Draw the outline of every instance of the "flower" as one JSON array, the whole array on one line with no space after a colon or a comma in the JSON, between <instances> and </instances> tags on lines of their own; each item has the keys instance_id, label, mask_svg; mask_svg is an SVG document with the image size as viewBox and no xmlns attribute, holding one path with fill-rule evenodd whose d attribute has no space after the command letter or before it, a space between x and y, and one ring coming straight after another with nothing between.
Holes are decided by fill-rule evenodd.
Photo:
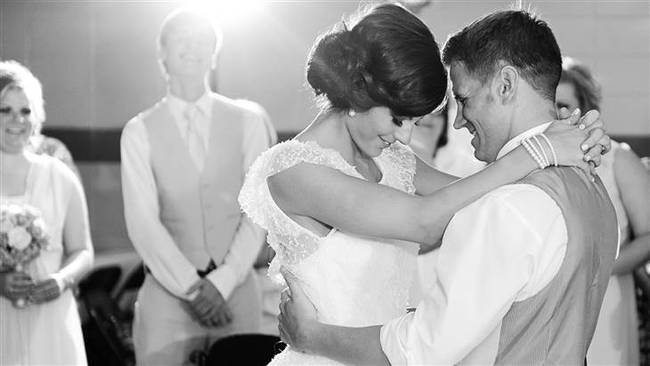
<instances>
[{"instance_id":1,"label":"flower","mask_svg":"<svg viewBox=\"0 0 650 366\"><path fill-rule=\"evenodd\" d=\"M32 240L32 236L22 227L15 227L9 231L8 234L9 245L14 248L18 250L22 250L26 248L30 244Z\"/></svg>"},{"instance_id":2,"label":"flower","mask_svg":"<svg viewBox=\"0 0 650 366\"><path fill-rule=\"evenodd\" d=\"M28 223L28 218L26 214L22 212L15 215L16 224L20 226L26 226Z\"/></svg>"},{"instance_id":3,"label":"flower","mask_svg":"<svg viewBox=\"0 0 650 366\"><path fill-rule=\"evenodd\" d=\"M36 208L28 205L2 204L0 208L0 268L17 268L24 265L35 258L39 256L40 252L48 249L49 243L46 223L41 216L41 212Z\"/></svg>"},{"instance_id":4,"label":"flower","mask_svg":"<svg viewBox=\"0 0 650 366\"><path fill-rule=\"evenodd\" d=\"M43 219L41 218L36 218L32 223L32 224L30 232L33 237L37 239L43 239L45 236L45 223Z\"/></svg>"},{"instance_id":5,"label":"flower","mask_svg":"<svg viewBox=\"0 0 650 366\"><path fill-rule=\"evenodd\" d=\"M3 215L2 219L0 221L0 232L7 233L12 229L14 228L14 225L9 218Z\"/></svg>"}]
</instances>

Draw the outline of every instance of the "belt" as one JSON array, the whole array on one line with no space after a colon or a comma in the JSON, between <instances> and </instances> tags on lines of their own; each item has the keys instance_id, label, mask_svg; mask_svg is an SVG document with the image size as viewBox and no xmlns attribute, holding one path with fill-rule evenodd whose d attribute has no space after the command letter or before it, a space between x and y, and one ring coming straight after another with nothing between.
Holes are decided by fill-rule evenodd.
<instances>
[{"instance_id":1,"label":"belt","mask_svg":"<svg viewBox=\"0 0 650 366\"><path fill-rule=\"evenodd\" d=\"M204 278L210 273L217 268L217 266L214 261L214 260L211 259L207 267L203 270L199 269L196 270L197 275L201 278ZM146 273L151 274L153 274L148 266L144 265L144 269Z\"/></svg>"}]
</instances>

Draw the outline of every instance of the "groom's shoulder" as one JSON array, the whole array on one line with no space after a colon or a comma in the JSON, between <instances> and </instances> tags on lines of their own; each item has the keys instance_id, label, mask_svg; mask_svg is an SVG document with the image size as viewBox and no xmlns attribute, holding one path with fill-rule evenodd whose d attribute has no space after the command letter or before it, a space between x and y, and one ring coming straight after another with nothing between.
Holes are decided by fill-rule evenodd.
<instances>
[{"instance_id":1,"label":"groom's shoulder","mask_svg":"<svg viewBox=\"0 0 650 366\"><path fill-rule=\"evenodd\" d=\"M499 187L489 192L456 213L448 225L448 230L465 230L470 224L477 230L489 228L495 232L519 228L521 223L525 223L526 230L531 230L539 232L551 227L563 217L558 205L548 194L538 187L530 184L514 183Z\"/></svg>"}]
</instances>

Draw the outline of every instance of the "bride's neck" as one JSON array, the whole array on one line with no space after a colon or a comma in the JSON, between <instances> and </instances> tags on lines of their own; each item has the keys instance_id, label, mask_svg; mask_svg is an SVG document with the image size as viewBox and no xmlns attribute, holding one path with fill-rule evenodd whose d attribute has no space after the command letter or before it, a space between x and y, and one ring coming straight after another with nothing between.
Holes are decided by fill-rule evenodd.
<instances>
[{"instance_id":1,"label":"bride's neck","mask_svg":"<svg viewBox=\"0 0 650 366\"><path fill-rule=\"evenodd\" d=\"M298 138L302 140L315 140L321 147L328 148L335 150L351 165L355 165L357 161L365 159L362 153L355 143L349 131L345 122L346 115L344 113L328 111L322 111L316 117Z\"/></svg>"}]
</instances>

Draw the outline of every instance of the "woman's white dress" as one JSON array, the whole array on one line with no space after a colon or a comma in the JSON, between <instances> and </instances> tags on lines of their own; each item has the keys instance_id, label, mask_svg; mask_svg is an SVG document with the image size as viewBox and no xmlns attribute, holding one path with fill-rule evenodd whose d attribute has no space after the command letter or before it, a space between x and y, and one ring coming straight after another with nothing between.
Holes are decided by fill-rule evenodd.
<instances>
[{"instance_id":1,"label":"woman's white dress","mask_svg":"<svg viewBox=\"0 0 650 366\"><path fill-rule=\"evenodd\" d=\"M255 222L268 231L268 242L277 253L269 268L269 274L280 280L279 269L283 265L298 278L303 289L317 310L319 320L329 324L358 327L382 324L405 313L408 306L408 296L416 268L417 244L394 240L357 236L333 229L325 236L320 236L301 226L290 218L275 204L269 191L266 178L300 163L316 164L335 169L345 174L362 179L364 178L334 150L320 147L317 143L292 140L276 145L261 155L252 166L248 173L239 198L242 208ZM415 190L413 183L415 171L415 157L412 150L396 142L374 160L382 172L382 179L379 183L413 194ZM273 359L271 365L295 365L338 364L330 359L296 352L289 347Z\"/></svg>"},{"instance_id":2,"label":"woman's white dress","mask_svg":"<svg viewBox=\"0 0 650 366\"><path fill-rule=\"evenodd\" d=\"M633 275L631 273L622 275L611 275L608 286L604 297L594 335L586 357L589 365L639 365L639 339L635 291ZM606 189L615 209L617 217L619 230L619 242L622 247L628 244L630 237L630 231L629 222L616 181L614 170L616 150L624 147L620 144L612 140L612 150L602 157L602 161L597 171Z\"/></svg>"},{"instance_id":3,"label":"woman's white dress","mask_svg":"<svg viewBox=\"0 0 650 366\"><path fill-rule=\"evenodd\" d=\"M0 365L87 365L86 356L79 315L73 293L68 290L55 300L41 304L31 304L23 309L16 309L8 299L0 296ZM20 196L0 196L0 203L25 203L37 208L41 211L49 233L49 248L25 266L24 270L35 280L44 279L49 274L57 272L61 268L63 256L62 233L68 205L74 186L73 180L77 179L73 172L61 162L48 156L29 155L32 163L27 179L25 194Z\"/></svg>"}]
</instances>

